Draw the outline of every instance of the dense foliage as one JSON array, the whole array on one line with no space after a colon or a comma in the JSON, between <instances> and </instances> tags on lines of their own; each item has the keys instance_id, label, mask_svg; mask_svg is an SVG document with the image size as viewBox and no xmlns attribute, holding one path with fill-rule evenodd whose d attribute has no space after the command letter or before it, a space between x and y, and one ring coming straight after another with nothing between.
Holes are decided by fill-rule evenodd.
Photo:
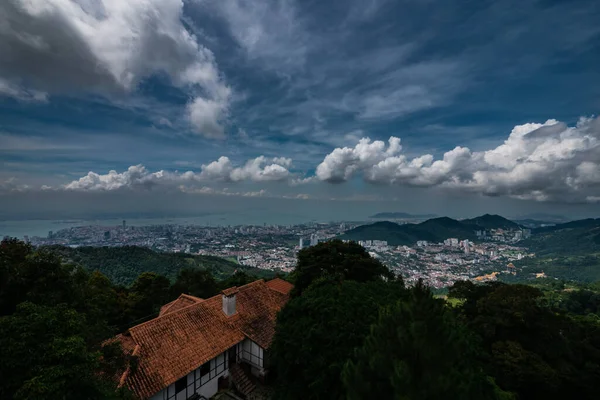
<instances>
[{"instance_id":1,"label":"dense foliage","mask_svg":"<svg viewBox=\"0 0 600 400\"><path fill-rule=\"evenodd\" d=\"M354 275L354 263L346 263L344 268L332 266L345 258L337 253L335 260L326 249L344 252L343 248L325 245L311 254L309 265L320 265L310 269L309 279L303 284L308 286L289 301L278 316L275 339L272 348L272 369L278 374L275 399L365 399L378 398L411 400L432 399L596 399L600 372L600 284L574 288L558 281L546 280L543 288L517 284L492 283L479 285L460 281L450 289L448 303L434 298L430 290L420 285L406 290L400 281L378 279L362 281L346 278ZM344 274L330 273L340 268Z\"/></svg>"},{"instance_id":2,"label":"dense foliage","mask_svg":"<svg viewBox=\"0 0 600 400\"><path fill-rule=\"evenodd\" d=\"M302 293L299 297L291 299L280 314L278 320L276 334L272 348L273 356L271 361L281 383L277 388L277 399L287 400L300 399L344 399L345 390L341 380L341 373L346 360L353 356L354 347L361 346L370 329L370 325L376 321L378 308L384 305L393 303L405 295L402 283L377 281L362 283L351 281L338 282L321 281Z\"/></svg>"},{"instance_id":3,"label":"dense foliage","mask_svg":"<svg viewBox=\"0 0 600 400\"><path fill-rule=\"evenodd\" d=\"M100 343L114 332L108 324L120 322L124 314L118 304L118 296L112 286L95 274L91 274L80 268L62 264L56 255L43 251L34 251L30 246L15 240L3 240L0 244L0 373L0 399L93 399L116 398L115 385L111 378L118 362L104 353Z\"/></svg>"},{"instance_id":4,"label":"dense foliage","mask_svg":"<svg viewBox=\"0 0 600 400\"><path fill-rule=\"evenodd\" d=\"M373 326L362 347L357 350L355 360L350 359L346 364L343 374L343 380L347 390L347 399L358 400L370 398L385 399L393 399L398 398L419 400L436 399L477 400L507 398L513 397L502 392L484 372L476 358L477 339L455 316L442 300L434 298L429 290L419 282L410 292L408 297L382 308L378 319Z\"/></svg>"},{"instance_id":5,"label":"dense foliage","mask_svg":"<svg viewBox=\"0 0 600 400\"><path fill-rule=\"evenodd\" d=\"M243 271L261 278L270 278L275 274L271 271L239 265L219 257L194 255L179 253L163 253L154 251L150 249L136 246L110 247L81 247L73 248L61 246L51 246L52 252L60 255L63 259L82 266L91 271L99 271L116 284L123 285L129 285L141 274L145 272L152 272L174 280L179 271L186 268L194 268L206 270L217 279L224 279L230 276L237 270Z\"/></svg>"},{"instance_id":6,"label":"dense foliage","mask_svg":"<svg viewBox=\"0 0 600 400\"><path fill-rule=\"evenodd\" d=\"M483 285L475 285L469 282L459 282L450 289L449 296L462 299L463 303L456 309L465 322L482 340L484 366L486 373L495 378L499 386L518 395L523 399L560 399L569 398L588 399L597 398L598 383L600 379L600 327L598 315L585 316L571 313L546 298L540 289L524 285L507 285L499 283ZM573 308L581 315L597 308L597 297L585 292L580 294L570 294L571 302L565 307Z\"/></svg>"},{"instance_id":7,"label":"dense foliage","mask_svg":"<svg viewBox=\"0 0 600 400\"><path fill-rule=\"evenodd\" d=\"M226 287L248 283L258 278L239 270L222 281L216 281L208 270L190 267L180 269L173 283L166 277L153 272L143 272L127 287L116 285L99 271L90 272L81 266L65 263L53 248L36 249L20 241L5 239L0 244L0 361L0 399L13 400L61 399L66 400L95 399L127 399L131 395L123 390L117 391L114 377L123 370L126 362L119 347L115 345L106 345L106 340L131 326L156 316L161 306L185 293L204 298L211 297ZM134 254L140 248L129 248ZM102 263L100 258L94 265ZM106 254L116 254L110 250Z\"/></svg>"},{"instance_id":8,"label":"dense foliage","mask_svg":"<svg viewBox=\"0 0 600 400\"><path fill-rule=\"evenodd\" d=\"M343 242L339 240L325 242L302 250L298 254L298 262L292 277L295 286L292 294L298 296L316 280L325 278L338 281L351 280L362 282L377 280L384 278L393 278L393 274L380 262L370 256L366 250L355 242Z\"/></svg>"}]
</instances>

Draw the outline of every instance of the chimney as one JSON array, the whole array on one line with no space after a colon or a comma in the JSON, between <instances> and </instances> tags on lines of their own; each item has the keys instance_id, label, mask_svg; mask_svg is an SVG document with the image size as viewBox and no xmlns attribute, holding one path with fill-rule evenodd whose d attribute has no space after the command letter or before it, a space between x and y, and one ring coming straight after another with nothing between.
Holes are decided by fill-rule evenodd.
<instances>
[{"instance_id":1,"label":"chimney","mask_svg":"<svg viewBox=\"0 0 600 400\"><path fill-rule=\"evenodd\" d=\"M238 288L234 286L234 287L226 289L222 291L222 309L225 315L230 316L236 313L236 295L238 292Z\"/></svg>"}]
</instances>

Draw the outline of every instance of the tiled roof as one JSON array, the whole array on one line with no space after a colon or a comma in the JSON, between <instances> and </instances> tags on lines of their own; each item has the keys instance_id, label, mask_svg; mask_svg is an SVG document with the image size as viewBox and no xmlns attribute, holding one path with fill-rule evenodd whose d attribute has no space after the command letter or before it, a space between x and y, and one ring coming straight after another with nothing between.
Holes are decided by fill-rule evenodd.
<instances>
[{"instance_id":1,"label":"tiled roof","mask_svg":"<svg viewBox=\"0 0 600 400\"><path fill-rule=\"evenodd\" d=\"M272 289L287 295L293 289L293 285L290 283L284 280L279 278L275 278L267 282L266 283L267 286Z\"/></svg>"},{"instance_id":2,"label":"tiled roof","mask_svg":"<svg viewBox=\"0 0 600 400\"><path fill-rule=\"evenodd\" d=\"M223 290L222 293L226 296L232 296L232 295L237 293L238 292L238 288L234 286L235 287L228 288Z\"/></svg>"},{"instance_id":3,"label":"tiled roof","mask_svg":"<svg viewBox=\"0 0 600 400\"><path fill-rule=\"evenodd\" d=\"M161 316L181 309L193 304L203 301L203 299L193 296L185 294L181 294L177 299L161 307L159 314Z\"/></svg>"},{"instance_id":4,"label":"tiled roof","mask_svg":"<svg viewBox=\"0 0 600 400\"><path fill-rule=\"evenodd\" d=\"M134 372L128 369L121 378L122 383L127 385L139 398L148 398L200 366L248 337L265 349L269 347L274 335L276 314L288 299L287 295L271 287L269 283L261 280L236 288L236 313L228 318L222 311L222 294L203 300L185 294L162 308L159 317L129 329L128 333L116 337L122 344L125 351L138 353L138 365Z\"/></svg>"}]
</instances>

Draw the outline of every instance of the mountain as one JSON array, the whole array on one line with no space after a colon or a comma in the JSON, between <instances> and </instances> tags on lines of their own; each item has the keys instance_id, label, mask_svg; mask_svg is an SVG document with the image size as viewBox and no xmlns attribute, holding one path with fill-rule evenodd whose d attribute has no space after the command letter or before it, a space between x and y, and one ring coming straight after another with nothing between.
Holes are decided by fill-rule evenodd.
<instances>
[{"instance_id":1,"label":"mountain","mask_svg":"<svg viewBox=\"0 0 600 400\"><path fill-rule=\"evenodd\" d=\"M412 245L419 240L425 240L433 242L439 242L452 237L460 239L476 240L475 231L480 230L501 228L506 229L519 229L519 225L503 217L496 215L486 214L478 217L459 221L448 217L433 218L417 224L398 224L387 221L383 221L357 227L346 232L339 238L350 240L385 240L391 245Z\"/></svg>"},{"instance_id":2,"label":"mountain","mask_svg":"<svg viewBox=\"0 0 600 400\"><path fill-rule=\"evenodd\" d=\"M532 231L532 237L522 243L541 256L548 255L569 254L567 255L586 254L600 252L600 218L595 219L591 219L578 220L556 225L538 228Z\"/></svg>"},{"instance_id":3,"label":"mountain","mask_svg":"<svg viewBox=\"0 0 600 400\"><path fill-rule=\"evenodd\" d=\"M419 240L425 240L433 242L438 242L450 237L458 237L461 239L475 239L475 236L473 227L447 217L431 219L418 224L402 224L402 225L387 221L378 222L371 224L359 226L344 233L340 238L347 240L385 240L391 245L412 245Z\"/></svg>"},{"instance_id":4,"label":"mountain","mask_svg":"<svg viewBox=\"0 0 600 400\"><path fill-rule=\"evenodd\" d=\"M550 221L539 220L531 219L516 219L512 221L522 226L532 229L548 226L553 226L557 224L556 222Z\"/></svg>"},{"instance_id":5,"label":"mountain","mask_svg":"<svg viewBox=\"0 0 600 400\"><path fill-rule=\"evenodd\" d=\"M522 215L512 218L512 220L525 220L529 219L530 220L547 221L550 223L564 223L569 221L572 219L561 215L552 214L544 213L530 213L528 214Z\"/></svg>"},{"instance_id":6,"label":"mountain","mask_svg":"<svg viewBox=\"0 0 600 400\"><path fill-rule=\"evenodd\" d=\"M534 229L531 238L520 243L536 253L536 257L532 259L525 259L520 261L516 264L531 272L545 272L549 277L582 282L589 282L600 281L600 218L580 220Z\"/></svg>"},{"instance_id":7,"label":"mountain","mask_svg":"<svg viewBox=\"0 0 600 400\"><path fill-rule=\"evenodd\" d=\"M59 254L65 262L70 262L81 265L90 271L97 270L110 278L113 283L121 285L130 285L142 272L154 272L173 280L180 269L192 267L192 268L208 269L217 280L224 279L231 276L237 269L262 278L270 278L276 274L272 271L243 266L222 258L214 256L193 255L181 253L165 253L157 252L147 248L135 246L111 247L81 247L73 248L61 246L48 246L53 252Z\"/></svg>"},{"instance_id":8,"label":"mountain","mask_svg":"<svg viewBox=\"0 0 600 400\"><path fill-rule=\"evenodd\" d=\"M403 212L383 212L372 215L368 218L375 219L425 219L434 218L438 216L435 214L415 214L415 215Z\"/></svg>"},{"instance_id":9,"label":"mountain","mask_svg":"<svg viewBox=\"0 0 600 400\"><path fill-rule=\"evenodd\" d=\"M461 222L466 224L475 225L482 228L487 229L516 229L520 228L519 224L509 220L499 215L484 214L485 215L469 219L462 220Z\"/></svg>"}]
</instances>

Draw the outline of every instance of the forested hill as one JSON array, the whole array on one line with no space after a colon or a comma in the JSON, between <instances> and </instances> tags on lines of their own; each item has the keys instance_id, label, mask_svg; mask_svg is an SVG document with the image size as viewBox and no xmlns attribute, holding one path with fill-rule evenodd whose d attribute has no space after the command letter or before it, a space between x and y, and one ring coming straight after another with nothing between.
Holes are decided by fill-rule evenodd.
<instances>
[{"instance_id":1,"label":"forested hill","mask_svg":"<svg viewBox=\"0 0 600 400\"><path fill-rule=\"evenodd\" d=\"M600 219L585 219L552 226L534 229L532 237L520 243L536 253L536 257L532 259L527 258L517 262L516 265L524 268L531 273L543 272L550 277L569 281L592 282L600 280Z\"/></svg>"},{"instance_id":2,"label":"forested hill","mask_svg":"<svg viewBox=\"0 0 600 400\"><path fill-rule=\"evenodd\" d=\"M461 221L446 217L434 218L418 224L405 224L401 225L387 221L378 222L373 224L359 226L344 233L339 239L356 240L385 240L391 245L412 245L419 240L425 240L435 242L439 242L451 237L462 239L476 240L475 231L496 228L518 228L517 224L498 215L491 215L487 214L482 216Z\"/></svg>"},{"instance_id":3,"label":"forested hill","mask_svg":"<svg viewBox=\"0 0 600 400\"><path fill-rule=\"evenodd\" d=\"M600 253L600 218L594 219L589 219L579 220L553 226L534 229L532 237L523 243L540 256L547 255L571 255L595 253Z\"/></svg>"},{"instance_id":4,"label":"forested hill","mask_svg":"<svg viewBox=\"0 0 600 400\"><path fill-rule=\"evenodd\" d=\"M116 284L129 286L142 272L154 272L173 280L181 269L190 267L208 270L217 280L224 279L230 276L237 270L259 277L269 278L276 274L270 271L239 265L231 261L215 256L207 256L178 253L163 253L136 246L112 247L81 247L73 248L61 246L49 246L54 252L60 254L65 262L72 262L83 266L90 271L99 271L111 279Z\"/></svg>"}]
</instances>

